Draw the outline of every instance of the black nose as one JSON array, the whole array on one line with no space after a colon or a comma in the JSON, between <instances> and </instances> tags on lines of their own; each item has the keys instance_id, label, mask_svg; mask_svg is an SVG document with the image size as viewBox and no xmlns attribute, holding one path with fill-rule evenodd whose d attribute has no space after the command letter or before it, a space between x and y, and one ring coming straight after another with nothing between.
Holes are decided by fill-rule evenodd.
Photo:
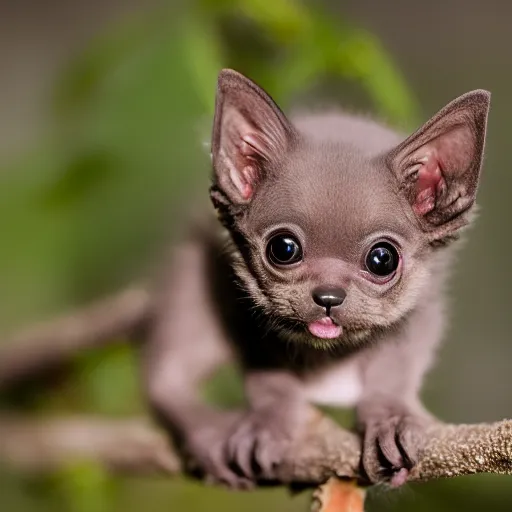
<instances>
[{"instance_id":1,"label":"black nose","mask_svg":"<svg viewBox=\"0 0 512 512\"><path fill-rule=\"evenodd\" d=\"M346 293L343 288L333 287L319 287L314 290L312 294L314 302L320 306L326 308L328 312L332 308L341 305L344 301L346 297Z\"/></svg>"}]
</instances>

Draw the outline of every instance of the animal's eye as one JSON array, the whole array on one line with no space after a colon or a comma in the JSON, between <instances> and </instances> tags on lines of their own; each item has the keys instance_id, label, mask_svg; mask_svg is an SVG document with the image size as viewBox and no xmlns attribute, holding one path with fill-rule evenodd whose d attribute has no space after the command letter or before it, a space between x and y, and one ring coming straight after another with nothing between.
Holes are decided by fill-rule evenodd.
<instances>
[{"instance_id":1,"label":"animal's eye","mask_svg":"<svg viewBox=\"0 0 512 512\"><path fill-rule=\"evenodd\" d=\"M298 262L302 260L302 247L296 237L287 233L281 233L273 236L268 243L266 252L268 260L275 265L290 265Z\"/></svg>"},{"instance_id":2,"label":"animal's eye","mask_svg":"<svg viewBox=\"0 0 512 512\"><path fill-rule=\"evenodd\" d=\"M398 251L390 242L381 241L374 245L369 251L366 257L366 261L365 262L367 270L378 277L385 277L394 273L397 269L399 264L400 258Z\"/></svg>"}]
</instances>

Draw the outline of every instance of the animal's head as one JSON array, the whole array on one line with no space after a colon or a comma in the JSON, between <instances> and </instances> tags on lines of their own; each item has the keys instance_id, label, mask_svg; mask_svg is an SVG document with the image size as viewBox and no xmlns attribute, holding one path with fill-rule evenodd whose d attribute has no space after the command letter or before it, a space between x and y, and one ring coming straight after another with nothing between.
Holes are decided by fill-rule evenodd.
<instances>
[{"instance_id":1,"label":"animal's head","mask_svg":"<svg viewBox=\"0 0 512 512\"><path fill-rule=\"evenodd\" d=\"M247 292L276 329L298 339L322 345L361 342L371 334L399 322L427 295L439 269L435 261L469 220L475 198L482 160L490 94L485 91L470 92L454 100L405 140L388 130L368 132L366 141L364 128L358 135L328 133L339 125L328 123L322 127L321 118L294 126L266 93L250 80L232 70L223 70L219 76L212 146L214 174L211 196L239 251L235 268ZM375 142L375 133L383 135Z\"/></svg>"}]
</instances>

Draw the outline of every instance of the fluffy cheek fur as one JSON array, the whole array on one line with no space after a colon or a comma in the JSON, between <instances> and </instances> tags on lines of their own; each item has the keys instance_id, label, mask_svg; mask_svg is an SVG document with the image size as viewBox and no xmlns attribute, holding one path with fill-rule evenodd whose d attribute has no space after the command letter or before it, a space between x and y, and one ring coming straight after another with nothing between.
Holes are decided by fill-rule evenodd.
<instances>
[{"instance_id":1,"label":"fluffy cheek fur","mask_svg":"<svg viewBox=\"0 0 512 512\"><path fill-rule=\"evenodd\" d=\"M244 290L264 316L266 320L271 322L288 321L293 320L298 321L303 320L294 302L298 291L297 288L303 286L286 283L280 283L275 281L268 273L261 263L255 258L251 261L250 268L246 261L238 250L232 250L231 253L233 268Z\"/></svg>"},{"instance_id":2,"label":"fluffy cheek fur","mask_svg":"<svg viewBox=\"0 0 512 512\"><path fill-rule=\"evenodd\" d=\"M414 265L414 267L403 273L396 284L382 293L373 284L372 288L353 285L349 288L346 300L339 314L341 324L349 330L383 329L396 324L406 317L409 312L415 308L425 294L425 290L430 281L431 271L426 265Z\"/></svg>"}]
</instances>

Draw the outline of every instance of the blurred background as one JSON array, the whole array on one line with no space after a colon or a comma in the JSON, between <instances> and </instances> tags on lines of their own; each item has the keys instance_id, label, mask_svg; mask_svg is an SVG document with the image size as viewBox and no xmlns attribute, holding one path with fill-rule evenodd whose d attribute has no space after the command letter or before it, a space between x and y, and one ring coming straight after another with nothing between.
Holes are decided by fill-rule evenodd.
<instances>
[{"instance_id":1,"label":"blurred background","mask_svg":"<svg viewBox=\"0 0 512 512\"><path fill-rule=\"evenodd\" d=\"M508 128L512 113L510 51L512 4L498 1L409 2L267 0L109 0L84 2L57 0L0 0L0 335L67 310L116 289L148 271L162 247L171 241L193 187L206 186L209 170L207 149L217 72L223 67L234 67L261 83L284 107L337 104L356 111L371 112L399 128L411 130L456 96L477 87L493 91L485 169L479 197L481 215L459 259L451 289L451 321L446 343L424 389L425 402L433 412L448 422L494 421L512 415L509 384L512 356L510 303L512 284L509 198L512 179ZM307 495L291 498L282 488L246 494L207 488L181 479L115 478L92 464L77 463L45 477L28 477L0 465L0 509L12 512L70 511L74 512L163 510L307 510ZM120 346L79 355L61 379L0 395L0 405L43 415L92 411L116 417L145 411L138 388L136 362L128 347ZM412 486L394 493L372 492L369 511L481 510L510 511L512 506L512 479L495 476L478 476ZM220 380L215 391L221 395L232 388Z\"/></svg>"}]
</instances>

